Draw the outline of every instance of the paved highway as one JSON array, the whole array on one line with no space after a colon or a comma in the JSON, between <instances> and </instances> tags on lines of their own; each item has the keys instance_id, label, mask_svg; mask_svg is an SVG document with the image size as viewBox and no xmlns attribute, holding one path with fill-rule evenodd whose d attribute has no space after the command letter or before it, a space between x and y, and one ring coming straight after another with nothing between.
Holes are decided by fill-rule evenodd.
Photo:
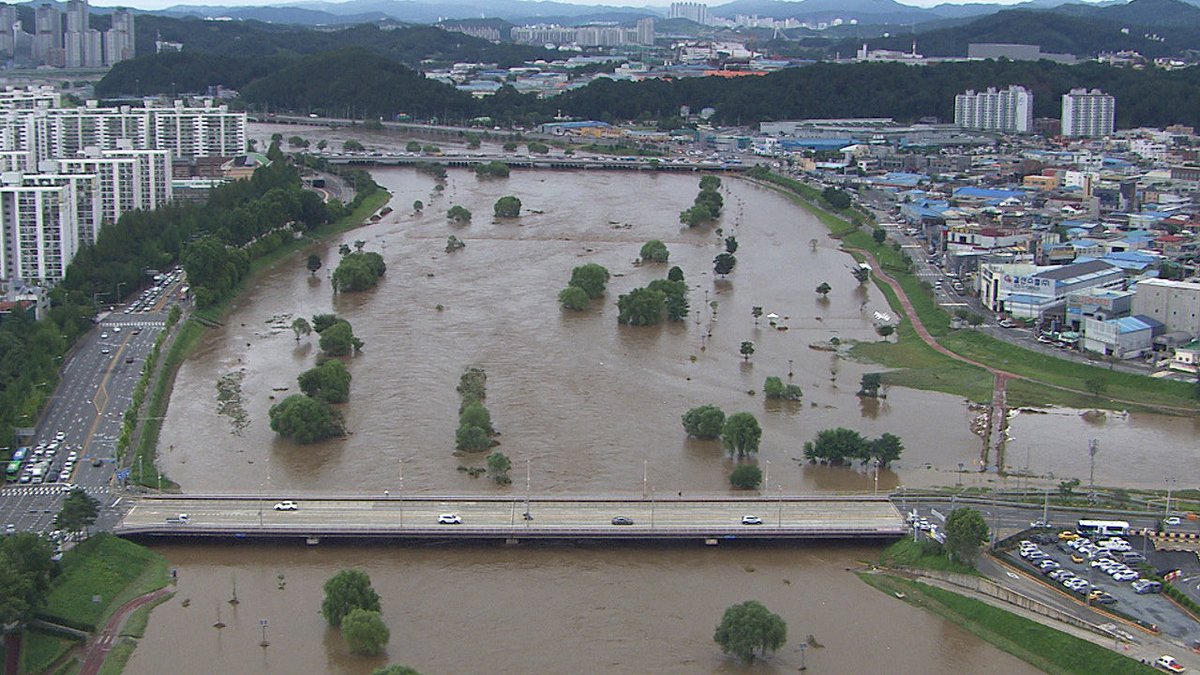
<instances>
[{"instance_id":1,"label":"paved highway","mask_svg":"<svg viewBox=\"0 0 1200 675\"><path fill-rule=\"evenodd\" d=\"M25 443L32 448L55 441L60 431L62 436L44 482L12 481L0 488L0 521L12 526L12 530L43 532L54 529L52 523L60 508L65 483L77 484L99 500L102 508L98 526L111 529L120 516L109 509L117 499L108 493L115 469L115 451L124 413L131 403L133 390L156 338L163 329L172 294L183 282L178 278L168 289L117 307L101 316L95 328L78 339L61 370L60 384L50 399L32 438ZM66 462L73 451L76 458L68 471Z\"/></svg>"},{"instance_id":2,"label":"paved highway","mask_svg":"<svg viewBox=\"0 0 1200 675\"><path fill-rule=\"evenodd\" d=\"M898 510L886 501L802 499L693 500L590 500L534 499L529 502L530 519L524 519L525 500L459 499L298 499L296 511L274 511L275 499L231 498L148 497L135 500L117 532L178 536L197 534L364 536L432 536L445 537L476 536L645 538L677 536L704 537L729 535L767 537L895 536L904 531ZM456 514L461 524L439 524L440 514ZM757 517L762 524L742 524L743 516ZM616 517L627 518L631 524L612 524ZM178 515L187 514L187 523L179 522Z\"/></svg>"}]
</instances>

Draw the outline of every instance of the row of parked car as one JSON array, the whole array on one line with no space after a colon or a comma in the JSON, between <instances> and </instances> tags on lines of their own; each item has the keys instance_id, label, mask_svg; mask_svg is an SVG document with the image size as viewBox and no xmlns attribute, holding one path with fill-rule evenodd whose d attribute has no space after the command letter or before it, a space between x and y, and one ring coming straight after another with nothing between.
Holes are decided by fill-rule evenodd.
<instances>
[{"instance_id":1,"label":"row of parked car","mask_svg":"<svg viewBox=\"0 0 1200 675\"><path fill-rule=\"evenodd\" d=\"M1064 568L1048 554L1041 550L1036 543L1027 540L1020 542L1020 556L1028 561L1050 579L1059 582L1063 587L1089 599L1089 601L1101 604L1111 604L1116 602L1116 598L1101 589L1095 588L1084 578L1072 571Z\"/></svg>"}]
</instances>

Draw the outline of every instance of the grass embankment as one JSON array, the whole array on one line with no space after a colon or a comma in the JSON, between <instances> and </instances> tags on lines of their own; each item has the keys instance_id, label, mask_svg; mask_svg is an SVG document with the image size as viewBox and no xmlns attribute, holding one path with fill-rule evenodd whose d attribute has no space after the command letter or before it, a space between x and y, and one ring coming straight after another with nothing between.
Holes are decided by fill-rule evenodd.
<instances>
[{"instance_id":1,"label":"grass embankment","mask_svg":"<svg viewBox=\"0 0 1200 675\"><path fill-rule=\"evenodd\" d=\"M938 543L927 540L916 542L908 538L904 538L887 547L881 555L881 563L887 566L940 571L972 575L980 574L975 568L957 562L949 558Z\"/></svg>"},{"instance_id":2,"label":"grass embankment","mask_svg":"<svg viewBox=\"0 0 1200 675\"><path fill-rule=\"evenodd\" d=\"M1151 674L1157 672L1153 668L1093 643L968 597L916 582L881 573L875 574L860 573L859 577L868 584L889 594L905 593L904 601L932 612L964 628L982 639L1045 672L1086 675L1127 675L1139 673Z\"/></svg>"},{"instance_id":3,"label":"grass embankment","mask_svg":"<svg viewBox=\"0 0 1200 675\"><path fill-rule=\"evenodd\" d=\"M94 633L120 607L132 599L167 585L169 581L166 560L160 555L140 546L108 534L99 534L86 540L66 553L62 561L63 571L52 583L46 606L38 613L38 619ZM24 636L21 660L22 673L45 673L52 664L78 644L76 640L46 631L31 629ZM144 633L150 608L143 607L131 617L124 633L139 636ZM63 666L60 672L73 672L72 661Z\"/></svg>"},{"instance_id":4,"label":"grass embankment","mask_svg":"<svg viewBox=\"0 0 1200 675\"><path fill-rule=\"evenodd\" d=\"M836 214L823 207L817 190L798 181L772 174L764 180L784 189L794 201L813 213L827 228L849 248L870 252L889 276L896 280L908 297L921 323L942 346L957 354L983 364L1027 378L1025 382L1009 382L1009 403L1015 405L1048 405L1151 410L1161 412L1194 414L1200 412L1191 385L1096 367L1022 348L978 331L950 329L951 316L937 305L932 293L908 268L903 253L887 243L876 243L869 233L848 220L858 214L850 208ZM990 380L986 373L971 367L930 349L926 354L912 344L921 338L901 324L896 343L857 344L851 353L902 371L885 373L884 380L887 384L948 392L984 402L992 397L979 395L983 386L974 377ZM893 311L904 313L895 296L885 284L876 279L876 284L883 290Z\"/></svg>"},{"instance_id":5,"label":"grass embankment","mask_svg":"<svg viewBox=\"0 0 1200 675\"><path fill-rule=\"evenodd\" d=\"M139 441L130 462L132 481L147 487L157 487L160 479L157 469L157 445L169 399L169 394L179 367L188 357L205 332L205 327L194 321L187 321L181 327L169 350L151 390L148 404L143 416L144 424ZM251 263L249 271L225 300L204 310L195 311L196 315L210 322L218 322L228 310L231 302L250 286L258 274L318 241L361 226L370 215L382 207L392 196L387 191L380 189L366 198L348 215L334 222L315 229L304 238L290 242ZM175 490L178 486L163 475L161 479L163 489ZM142 477L140 467L148 472Z\"/></svg>"}]
</instances>

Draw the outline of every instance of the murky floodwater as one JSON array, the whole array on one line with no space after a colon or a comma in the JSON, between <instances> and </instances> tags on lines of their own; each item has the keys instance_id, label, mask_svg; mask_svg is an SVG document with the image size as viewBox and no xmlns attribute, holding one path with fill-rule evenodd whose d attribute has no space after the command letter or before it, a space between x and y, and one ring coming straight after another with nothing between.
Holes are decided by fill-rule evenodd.
<instances>
[{"instance_id":1,"label":"murky floodwater","mask_svg":"<svg viewBox=\"0 0 1200 675\"><path fill-rule=\"evenodd\" d=\"M125 671L130 674L293 673L361 674L388 662L405 663L428 675L455 673L623 673L796 672L802 660L798 645L810 633L822 647L808 649L802 658L815 673L1032 673L1038 671L947 622L872 589L844 569L878 553L873 549L852 547L798 549L537 547L529 548L386 547L354 548L159 546L179 570L178 595L154 611L153 621ZM392 636L385 656L373 658L350 656L338 631L329 628L319 612L324 580L348 565L367 571L379 595ZM768 661L746 669L723 655L712 640L712 632L727 605L756 598L788 622L789 643ZM261 648L261 619L267 620L269 648ZM239 605L229 605L235 582ZM219 612L226 629L213 629Z\"/></svg>"},{"instance_id":2,"label":"murky floodwater","mask_svg":"<svg viewBox=\"0 0 1200 675\"><path fill-rule=\"evenodd\" d=\"M516 172L507 180L480 181L466 171L452 171L444 195L433 192L433 181L408 169L378 170L376 179L394 193L393 215L342 237L384 254L390 271L379 287L370 293L333 297L328 279L340 240L315 248L326 267L310 278L300 257L267 274L179 372L162 439L162 468L188 492L361 493L523 493L526 465L534 492L640 494L644 465L652 490L723 493L731 464L716 444L685 439L678 416L703 402L755 413L765 429L759 460L770 463L770 484L789 492L873 489L865 471L801 465L802 444L824 427L850 426L872 436L887 431L900 435L908 446L902 461L879 477L879 488L952 483L956 467L976 461L980 443L967 429L973 415L957 397L894 388L888 400L863 404L854 395L861 373L877 369L807 347L828 338L873 339L871 313L888 309L877 289L856 287L844 256L816 221L772 192L727 179L724 230L739 237L737 270L725 280L713 278L712 258L722 250L712 228L680 229L676 216L696 194L696 175ZM158 547L179 569L179 595L159 609L127 672L365 673L386 662L408 663L424 673L783 672L799 668L802 637L811 633L825 647L806 651L806 664L822 672L1023 673L1032 669L954 626L867 587L845 570L879 554L869 547L758 548L424 547L163 546ZM347 363L354 376L351 402L344 407L351 437L303 447L274 438L266 410L295 389L295 377L316 361L315 339L294 340L289 318L330 311L350 319L367 349ZM350 565L370 572L393 633L386 658L353 658L319 615L322 582ZM467 364L488 371L488 406L514 468L514 487L502 488L455 470L465 460L451 455L458 400L454 387ZM1165 445L1190 443L1193 426L1148 415L1096 427L1069 413L1054 417L1020 415L1012 424L1017 443L1036 435L1034 470L1079 472L1075 441L1098 434L1150 428ZM665 275L666 267L633 265L643 242L664 239L691 287L692 316L683 324L631 329L616 324L616 295ZM790 643L766 664L746 670L723 657L710 639L724 607L754 597L788 620ZM583 314L563 313L554 301L574 266L587 262L603 263L614 275L605 299ZM217 412L216 380L240 372L249 425L239 431ZM806 392L801 404L773 405L751 394L768 375L788 376ZM1114 452L1112 464L1096 471L1118 482L1157 481L1139 462ZM518 195L527 211L518 221L492 222L491 203L506 194ZM448 225L443 214L451 204L463 204L476 216L470 225ZM753 321L752 306L780 314L786 332ZM362 133L308 130L311 139L364 138ZM451 256L442 250L450 233L468 244ZM825 280L834 287L826 303L812 289ZM748 363L737 352L744 339L757 347ZM269 648L259 648L261 619L268 619ZM227 605L236 578L239 606ZM424 215L411 212L417 198L427 204ZM212 629L219 610L227 629Z\"/></svg>"}]
</instances>

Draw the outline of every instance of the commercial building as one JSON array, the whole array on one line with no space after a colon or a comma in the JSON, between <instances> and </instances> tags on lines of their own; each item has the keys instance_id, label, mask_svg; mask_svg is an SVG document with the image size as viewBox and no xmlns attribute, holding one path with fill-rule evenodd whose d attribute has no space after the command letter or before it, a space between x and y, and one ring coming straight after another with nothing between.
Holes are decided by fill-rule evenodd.
<instances>
[{"instance_id":1,"label":"commercial building","mask_svg":"<svg viewBox=\"0 0 1200 675\"><path fill-rule=\"evenodd\" d=\"M1133 316L1107 320L1084 319L1082 349L1122 359L1136 358L1153 352L1153 338L1162 331L1162 324L1150 318L1142 316Z\"/></svg>"},{"instance_id":2,"label":"commercial building","mask_svg":"<svg viewBox=\"0 0 1200 675\"><path fill-rule=\"evenodd\" d=\"M1039 321L1045 319L1066 317L1067 295L1095 288L1119 287L1125 279L1121 269L1104 261L1094 260L1064 266L1044 267L1027 264L984 264L980 266L980 301L991 310L1018 318Z\"/></svg>"},{"instance_id":3,"label":"commercial building","mask_svg":"<svg viewBox=\"0 0 1200 675\"><path fill-rule=\"evenodd\" d=\"M1200 283L1157 279L1139 281L1134 289L1133 308L1134 313L1152 318L1162 323L1168 332L1180 332L1195 337L1200 335Z\"/></svg>"},{"instance_id":4,"label":"commercial building","mask_svg":"<svg viewBox=\"0 0 1200 675\"><path fill-rule=\"evenodd\" d=\"M1071 90L1062 96L1062 135L1066 137L1101 137L1111 135L1114 129L1115 119L1115 98L1100 91L1079 88Z\"/></svg>"},{"instance_id":5,"label":"commercial building","mask_svg":"<svg viewBox=\"0 0 1200 675\"><path fill-rule=\"evenodd\" d=\"M955 124L961 128L1012 133L1031 133L1033 129L1033 95L1022 86L1012 85L1001 91L991 87L981 93L969 90L955 97Z\"/></svg>"}]
</instances>

